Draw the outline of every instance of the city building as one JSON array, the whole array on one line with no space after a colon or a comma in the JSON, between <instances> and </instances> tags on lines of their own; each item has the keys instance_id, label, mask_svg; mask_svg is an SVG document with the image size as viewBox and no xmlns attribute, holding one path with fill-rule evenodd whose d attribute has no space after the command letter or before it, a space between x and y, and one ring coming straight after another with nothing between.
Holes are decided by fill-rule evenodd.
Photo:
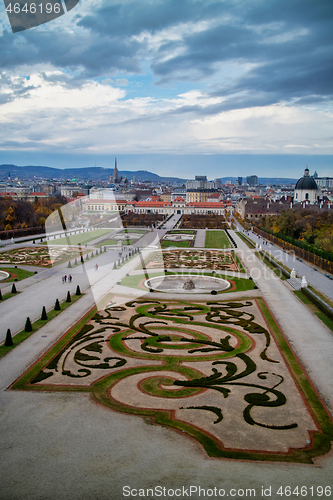
<instances>
[{"instance_id":1,"label":"city building","mask_svg":"<svg viewBox=\"0 0 333 500\"><path fill-rule=\"evenodd\" d=\"M316 176L315 181L318 187L327 188L331 189L332 187L333 189L333 177L317 177Z\"/></svg>"},{"instance_id":2,"label":"city building","mask_svg":"<svg viewBox=\"0 0 333 500\"><path fill-rule=\"evenodd\" d=\"M274 215L280 215L283 210L290 208L291 204L284 202L271 202L263 198L259 197L254 197L250 198L244 198L239 201L237 207L237 211L243 219L247 219L251 221L256 222L263 217L268 217Z\"/></svg>"},{"instance_id":3,"label":"city building","mask_svg":"<svg viewBox=\"0 0 333 500\"><path fill-rule=\"evenodd\" d=\"M124 200L92 199L86 198L82 199L82 210L87 212L106 213L120 211L124 212L145 213L156 213L166 215L171 215L175 213L180 214L189 214L193 213L198 214L211 214L223 215L225 208L232 208L231 202L227 203L214 201L215 202L194 202L186 203L182 197L178 197L173 202L153 200L130 201Z\"/></svg>"},{"instance_id":4,"label":"city building","mask_svg":"<svg viewBox=\"0 0 333 500\"><path fill-rule=\"evenodd\" d=\"M216 189L216 185L214 181L207 181L207 177L205 176L195 176L195 180L190 180L186 181L186 189L187 191L191 190L207 190Z\"/></svg>"},{"instance_id":5,"label":"city building","mask_svg":"<svg viewBox=\"0 0 333 500\"><path fill-rule=\"evenodd\" d=\"M319 202L320 191L318 187L314 178L309 175L309 170L307 166L304 172L304 176L300 178L297 182L295 186L294 195L294 202L297 203L307 202L311 204Z\"/></svg>"},{"instance_id":6,"label":"city building","mask_svg":"<svg viewBox=\"0 0 333 500\"><path fill-rule=\"evenodd\" d=\"M258 177L255 175L250 175L252 176L247 176L247 181L246 181L249 186L254 186L258 185Z\"/></svg>"},{"instance_id":7,"label":"city building","mask_svg":"<svg viewBox=\"0 0 333 500\"><path fill-rule=\"evenodd\" d=\"M175 189L171 194L171 201L173 202L175 199L180 197L184 199L186 203L187 199L187 191L184 189Z\"/></svg>"}]
</instances>

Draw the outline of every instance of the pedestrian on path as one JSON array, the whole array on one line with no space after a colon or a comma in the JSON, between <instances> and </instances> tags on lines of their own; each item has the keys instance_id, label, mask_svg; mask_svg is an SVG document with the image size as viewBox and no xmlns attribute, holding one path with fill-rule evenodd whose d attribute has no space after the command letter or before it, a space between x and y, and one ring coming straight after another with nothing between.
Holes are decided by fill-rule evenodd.
<instances>
[{"instance_id":1,"label":"pedestrian on path","mask_svg":"<svg viewBox=\"0 0 333 500\"><path fill-rule=\"evenodd\" d=\"M96 264L95 267L95 271L99 270L98 269L98 264Z\"/></svg>"},{"instance_id":2,"label":"pedestrian on path","mask_svg":"<svg viewBox=\"0 0 333 500\"><path fill-rule=\"evenodd\" d=\"M73 282L72 281L72 276L70 275L69 274L68 279L69 283Z\"/></svg>"},{"instance_id":3,"label":"pedestrian on path","mask_svg":"<svg viewBox=\"0 0 333 500\"><path fill-rule=\"evenodd\" d=\"M67 275L64 276L64 281L67 282Z\"/></svg>"}]
</instances>

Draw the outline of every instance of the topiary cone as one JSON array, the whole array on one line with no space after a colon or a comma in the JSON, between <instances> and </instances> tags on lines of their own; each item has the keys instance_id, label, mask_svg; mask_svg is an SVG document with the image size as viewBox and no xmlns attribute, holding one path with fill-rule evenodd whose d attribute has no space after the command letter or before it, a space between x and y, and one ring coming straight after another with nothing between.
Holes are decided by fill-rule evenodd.
<instances>
[{"instance_id":1,"label":"topiary cone","mask_svg":"<svg viewBox=\"0 0 333 500\"><path fill-rule=\"evenodd\" d=\"M69 302L67 303L71 302L71 296L69 290L67 294L66 302Z\"/></svg>"},{"instance_id":2,"label":"topiary cone","mask_svg":"<svg viewBox=\"0 0 333 500\"><path fill-rule=\"evenodd\" d=\"M68 265L67 267L70 268L72 267L71 263L69 260Z\"/></svg>"},{"instance_id":3,"label":"topiary cone","mask_svg":"<svg viewBox=\"0 0 333 500\"><path fill-rule=\"evenodd\" d=\"M2 293L0 288L0 300L2 300Z\"/></svg>"},{"instance_id":4,"label":"topiary cone","mask_svg":"<svg viewBox=\"0 0 333 500\"><path fill-rule=\"evenodd\" d=\"M77 259L75 257L74 265L77 265Z\"/></svg>"},{"instance_id":5,"label":"topiary cone","mask_svg":"<svg viewBox=\"0 0 333 500\"><path fill-rule=\"evenodd\" d=\"M117 265L115 261L114 264L113 269L117 269Z\"/></svg>"},{"instance_id":6,"label":"topiary cone","mask_svg":"<svg viewBox=\"0 0 333 500\"><path fill-rule=\"evenodd\" d=\"M46 311L45 306L43 306L41 318L41 320L46 321L48 319Z\"/></svg>"},{"instance_id":7,"label":"topiary cone","mask_svg":"<svg viewBox=\"0 0 333 500\"><path fill-rule=\"evenodd\" d=\"M4 345L7 346L13 346L13 342L11 334L11 330L9 329L7 329L7 331L5 343Z\"/></svg>"},{"instance_id":8,"label":"topiary cone","mask_svg":"<svg viewBox=\"0 0 333 500\"><path fill-rule=\"evenodd\" d=\"M79 285L77 285L76 291L76 295L79 296L81 295L81 293Z\"/></svg>"},{"instance_id":9,"label":"topiary cone","mask_svg":"<svg viewBox=\"0 0 333 500\"><path fill-rule=\"evenodd\" d=\"M58 299L56 299L54 310L57 311L61 310L60 304Z\"/></svg>"},{"instance_id":10,"label":"topiary cone","mask_svg":"<svg viewBox=\"0 0 333 500\"><path fill-rule=\"evenodd\" d=\"M25 327L25 332L30 332L32 331L32 327L31 322L29 317L27 317Z\"/></svg>"},{"instance_id":11,"label":"topiary cone","mask_svg":"<svg viewBox=\"0 0 333 500\"><path fill-rule=\"evenodd\" d=\"M17 293L17 289L16 288L15 283L13 283L11 291L11 293Z\"/></svg>"}]
</instances>

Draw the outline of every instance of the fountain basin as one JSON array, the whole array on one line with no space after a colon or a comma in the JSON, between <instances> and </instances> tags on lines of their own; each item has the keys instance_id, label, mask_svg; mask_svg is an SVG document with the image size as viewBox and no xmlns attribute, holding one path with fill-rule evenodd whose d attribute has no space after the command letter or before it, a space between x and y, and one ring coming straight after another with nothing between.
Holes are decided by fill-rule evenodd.
<instances>
[{"instance_id":1,"label":"fountain basin","mask_svg":"<svg viewBox=\"0 0 333 500\"><path fill-rule=\"evenodd\" d=\"M6 280L9 276L10 278L10 274L9 273L4 271L0 271L0 281Z\"/></svg>"},{"instance_id":2,"label":"fountain basin","mask_svg":"<svg viewBox=\"0 0 333 500\"><path fill-rule=\"evenodd\" d=\"M212 290L219 292L228 289L231 285L227 280L220 278L210 276L194 275L168 275L166 276L163 275L151 278L145 281L144 286L149 289L152 289L156 291L178 293L195 293L199 294L208 293L210 294ZM190 288L186 285L191 282ZM191 286L193 282L194 287Z\"/></svg>"}]
</instances>

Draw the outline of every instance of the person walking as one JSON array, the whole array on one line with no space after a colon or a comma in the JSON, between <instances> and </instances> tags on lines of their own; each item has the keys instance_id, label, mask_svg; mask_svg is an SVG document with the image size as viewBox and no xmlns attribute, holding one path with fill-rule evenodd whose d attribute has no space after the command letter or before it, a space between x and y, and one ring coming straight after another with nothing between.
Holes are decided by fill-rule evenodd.
<instances>
[{"instance_id":1,"label":"person walking","mask_svg":"<svg viewBox=\"0 0 333 500\"><path fill-rule=\"evenodd\" d=\"M69 283L73 282L72 281L72 276L70 275L69 274L68 279Z\"/></svg>"},{"instance_id":2,"label":"person walking","mask_svg":"<svg viewBox=\"0 0 333 500\"><path fill-rule=\"evenodd\" d=\"M95 267L95 271L99 270L98 269L98 264L96 264Z\"/></svg>"}]
</instances>

